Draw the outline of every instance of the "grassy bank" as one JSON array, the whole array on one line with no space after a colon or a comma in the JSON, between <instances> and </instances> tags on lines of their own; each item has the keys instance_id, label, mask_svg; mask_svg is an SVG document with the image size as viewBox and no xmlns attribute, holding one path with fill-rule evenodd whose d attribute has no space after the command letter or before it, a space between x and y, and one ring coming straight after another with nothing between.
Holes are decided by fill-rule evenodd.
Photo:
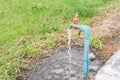
<instances>
[{"instance_id":1,"label":"grassy bank","mask_svg":"<svg viewBox=\"0 0 120 80\"><path fill-rule=\"evenodd\" d=\"M20 68L25 68L29 66L25 63L29 63L30 62L25 60L25 56L28 55L32 56L41 55L46 52L43 51L44 47L45 48L56 46L60 46L56 43L55 42L60 34L71 22L75 13L77 12L80 14L79 18L81 23L83 23L87 24L92 22L92 17L95 16L99 15L99 13L103 13L100 10L113 5L115 4L111 4L117 1L111 0L79 0L75 1L71 0L45 0L0 0L0 80L7 80L9 79L14 80L16 76L20 73Z\"/></svg>"}]
</instances>

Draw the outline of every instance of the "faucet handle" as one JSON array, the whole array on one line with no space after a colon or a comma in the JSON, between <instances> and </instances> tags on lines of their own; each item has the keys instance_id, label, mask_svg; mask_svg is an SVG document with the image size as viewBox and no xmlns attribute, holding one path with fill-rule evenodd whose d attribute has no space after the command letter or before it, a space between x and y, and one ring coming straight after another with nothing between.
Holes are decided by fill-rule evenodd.
<instances>
[{"instance_id":1,"label":"faucet handle","mask_svg":"<svg viewBox=\"0 0 120 80\"><path fill-rule=\"evenodd\" d=\"M73 21L74 24L78 24L78 13L77 12L74 18Z\"/></svg>"}]
</instances>

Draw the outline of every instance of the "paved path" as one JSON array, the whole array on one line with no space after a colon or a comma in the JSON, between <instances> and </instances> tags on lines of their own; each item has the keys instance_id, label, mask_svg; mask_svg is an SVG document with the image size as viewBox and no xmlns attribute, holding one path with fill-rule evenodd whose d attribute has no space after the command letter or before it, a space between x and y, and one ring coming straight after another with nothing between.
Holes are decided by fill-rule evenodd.
<instances>
[{"instance_id":1,"label":"paved path","mask_svg":"<svg viewBox=\"0 0 120 80\"><path fill-rule=\"evenodd\" d=\"M120 48L106 63L98 72L96 76L95 75L95 80L120 80Z\"/></svg>"}]
</instances>

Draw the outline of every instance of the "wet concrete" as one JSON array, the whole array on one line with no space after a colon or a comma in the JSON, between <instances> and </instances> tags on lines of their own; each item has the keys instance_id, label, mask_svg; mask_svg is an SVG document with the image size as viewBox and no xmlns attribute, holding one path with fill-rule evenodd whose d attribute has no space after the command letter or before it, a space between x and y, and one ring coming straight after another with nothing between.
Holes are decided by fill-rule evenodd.
<instances>
[{"instance_id":1,"label":"wet concrete","mask_svg":"<svg viewBox=\"0 0 120 80\"><path fill-rule=\"evenodd\" d=\"M42 64L39 64L39 62L35 62L36 66L36 67L35 71L30 72L29 78L26 80L67 80L67 79L69 80L70 77L76 77L77 79L78 80L82 80L83 74L83 49L79 48L72 48L70 52L71 52L72 56L72 59L70 63L69 58L69 56L67 52L67 49L63 50L64 51L58 50L56 50L55 54L45 59L44 59ZM93 59L95 60L90 61L89 72L89 76L90 80L94 80L94 77L98 70L101 68L102 64L101 62L96 59L98 58ZM69 69L71 66L71 70Z\"/></svg>"}]
</instances>

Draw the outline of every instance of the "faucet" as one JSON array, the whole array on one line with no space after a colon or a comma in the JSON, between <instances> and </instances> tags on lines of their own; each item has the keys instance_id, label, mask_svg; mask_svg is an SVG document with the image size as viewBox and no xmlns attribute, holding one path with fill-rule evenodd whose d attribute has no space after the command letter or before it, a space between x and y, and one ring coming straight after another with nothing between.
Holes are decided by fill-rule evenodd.
<instances>
[{"instance_id":1,"label":"faucet","mask_svg":"<svg viewBox=\"0 0 120 80\"><path fill-rule=\"evenodd\" d=\"M83 74L83 80L86 80L88 76L89 68L89 57L88 59L89 48L90 34L90 28L88 26L81 24L83 25L79 25L78 22L78 14L77 12L74 18L73 23L70 24L69 29L76 28L74 29L79 29L79 32L84 32L84 64L83 69L84 67Z\"/></svg>"}]
</instances>

